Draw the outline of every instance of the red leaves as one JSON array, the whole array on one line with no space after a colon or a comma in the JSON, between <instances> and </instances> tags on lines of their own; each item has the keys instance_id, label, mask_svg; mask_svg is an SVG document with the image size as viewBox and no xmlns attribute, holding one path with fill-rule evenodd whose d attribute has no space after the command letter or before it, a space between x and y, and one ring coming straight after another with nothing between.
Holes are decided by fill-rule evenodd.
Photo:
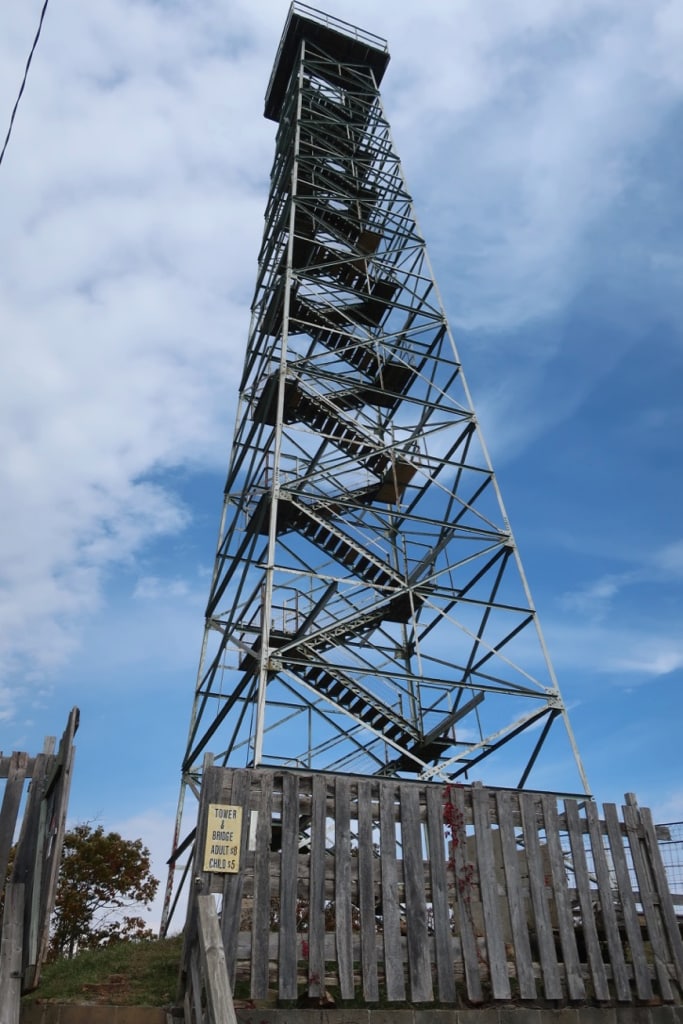
<instances>
[{"instance_id":1,"label":"red leaves","mask_svg":"<svg viewBox=\"0 0 683 1024\"><path fill-rule=\"evenodd\" d=\"M105 833L101 825L96 828L85 822L66 832L57 891L50 951L53 957L72 957L78 948L90 948L125 939L136 939L153 937L142 917L125 915L125 910L148 905L154 899L159 882L151 873L149 852L140 839L126 841L116 832Z\"/></svg>"}]
</instances>

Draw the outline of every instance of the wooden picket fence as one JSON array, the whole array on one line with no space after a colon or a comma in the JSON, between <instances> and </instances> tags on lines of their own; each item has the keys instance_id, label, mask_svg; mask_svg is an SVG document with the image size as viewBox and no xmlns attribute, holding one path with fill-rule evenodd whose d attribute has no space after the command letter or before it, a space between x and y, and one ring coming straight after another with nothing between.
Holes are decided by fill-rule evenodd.
<instances>
[{"instance_id":1,"label":"wooden picket fence","mask_svg":"<svg viewBox=\"0 0 683 1024\"><path fill-rule=\"evenodd\" d=\"M70 713L58 749L55 737L46 737L42 753L34 756L16 751L7 756L0 753L0 780L6 779L0 811L0 887L3 897L0 919L0 1019L3 1023L19 1021L19 1001L21 994L37 987L42 963L48 947L50 918L53 909L64 834L74 755L74 738L79 722L79 711L75 707ZM7 871L13 846L14 856L11 872ZM16 831L22 809L20 832L17 839Z\"/></svg>"},{"instance_id":2,"label":"wooden picket fence","mask_svg":"<svg viewBox=\"0 0 683 1024\"><path fill-rule=\"evenodd\" d=\"M226 973L241 996L285 1005L300 998L351 1000L367 1005L390 1003L445 1004L522 1000L581 1003L680 1002L683 989L683 944L650 813L628 795L620 819L615 804L604 804L602 818L595 802L547 794L323 773L210 767L204 774L194 866L195 893L217 894ZM232 864L210 857L227 849L213 844L216 808L242 808L242 823ZM197 900L188 909L196 934Z\"/></svg>"}]
</instances>

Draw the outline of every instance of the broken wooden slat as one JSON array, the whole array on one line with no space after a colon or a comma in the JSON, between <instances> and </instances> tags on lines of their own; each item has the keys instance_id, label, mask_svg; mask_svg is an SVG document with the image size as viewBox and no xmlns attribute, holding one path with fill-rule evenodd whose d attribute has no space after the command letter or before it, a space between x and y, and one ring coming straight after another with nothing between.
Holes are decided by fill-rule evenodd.
<instances>
[{"instance_id":1,"label":"broken wooden slat","mask_svg":"<svg viewBox=\"0 0 683 1024\"><path fill-rule=\"evenodd\" d=\"M198 905L198 923L199 947L205 984L204 984L210 1019L225 1024L237 1024L232 995L225 959L225 954L217 915L212 895L199 895L197 899Z\"/></svg>"},{"instance_id":2,"label":"broken wooden slat","mask_svg":"<svg viewBox=\"0 0 683 1024\"><path fill-rule=\"evenodd\" d=\"M13 760L16 752L10 755L4 755L0 751L0 780L8 778L13 769ZM30 779L32 776L35 764L35 757L26 755L26 765L25 778Z\"/></svg>"}]
</instances>

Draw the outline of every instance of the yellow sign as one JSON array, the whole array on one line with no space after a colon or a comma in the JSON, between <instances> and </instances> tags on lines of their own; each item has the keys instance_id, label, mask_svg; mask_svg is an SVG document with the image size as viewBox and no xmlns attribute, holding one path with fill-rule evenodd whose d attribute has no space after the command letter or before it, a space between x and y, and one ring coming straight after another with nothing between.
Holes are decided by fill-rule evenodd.
<instances>
[{"instance_id":1,"label":"yellow sign","mask_svg":"<svg viewBox=\"0 0 683 1024\"><path fill-rule=\"evenodd\" d=\"M207 828L205 845L203 870L210 872L235 873L239 871L242 821L242 807L222 804L209 804Z\"/></svg>"}]
</instances>

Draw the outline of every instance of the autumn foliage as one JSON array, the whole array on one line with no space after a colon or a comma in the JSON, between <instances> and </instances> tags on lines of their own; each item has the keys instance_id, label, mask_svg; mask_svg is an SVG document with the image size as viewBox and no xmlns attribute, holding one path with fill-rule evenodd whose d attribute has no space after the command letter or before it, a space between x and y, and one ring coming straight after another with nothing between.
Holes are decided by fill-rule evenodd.
<instances>
[{"instance_id":1,"label":"autumn foliage","mask_svg":"<svg viewBox=\"0 0 683 1024\"><path fill-rule=\"evenodd\" d=\"M151 873L149 852L140 839L128 841L115 832L105 833L101 825L95 828L85 822L66 832L51 931L50 958L71 957L80 949L104 946L116 941L151 938L152 932L140 914L154 899L159 883Z\"/></svg>"}]
</instances>

